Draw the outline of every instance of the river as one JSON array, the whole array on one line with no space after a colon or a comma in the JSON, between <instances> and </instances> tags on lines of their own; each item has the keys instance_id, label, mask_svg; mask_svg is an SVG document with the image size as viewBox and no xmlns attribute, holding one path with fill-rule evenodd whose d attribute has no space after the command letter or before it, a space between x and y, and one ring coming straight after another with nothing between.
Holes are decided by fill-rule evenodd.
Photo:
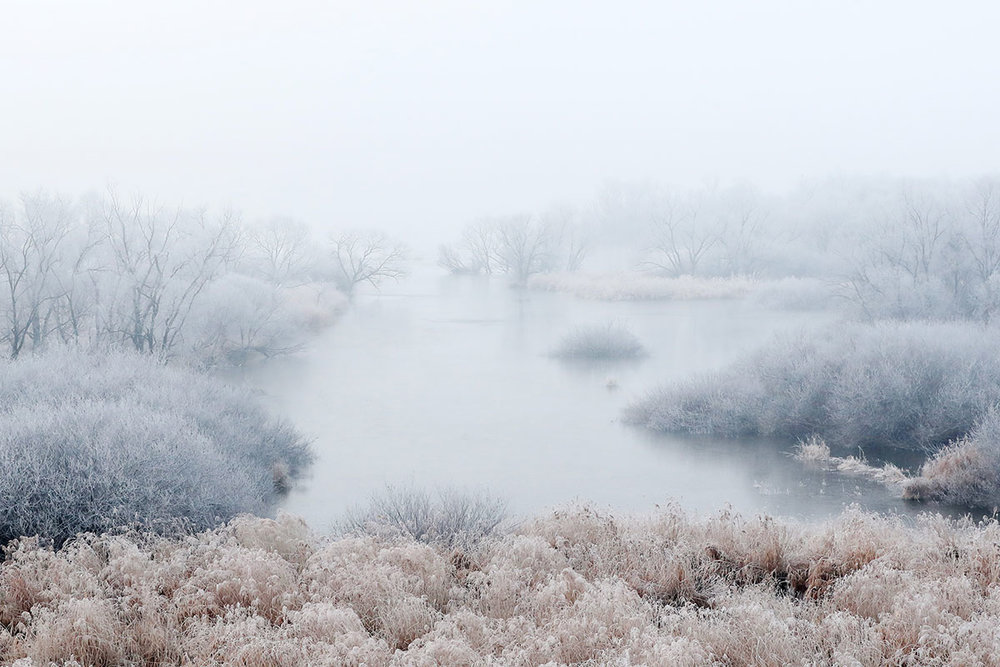
<instances>
[{"instance_id":1,"label":"river","mask_svg":"<svg viewBox=\"0 0 1000 667\"><path fill-rule=\"evenodd\" d=\"M345 510L385 486L457 487L469 490L483 489L506 498L513 514L525 515L577 500L616 510L640 512L671 502L703 514L729 507L736 511L808 519L831 516L854 502L870 510L911 514L926 508L907 504L871 481L806 467L789 456L789 443L766 441L744 442L654 434L619 422L621 410L630 401L662 383L723 366L782 331L829 324L830 313L775 311L740 300L600 303L562 294L510 289L503 279L447 276L428 269L413 278L358 297L340 319L299 354L244 369L242 379L262 389L268 403L312 438L317 458L310 474L284 500L283 509L302 516L317 530L327 530ZM643 342L651 354L641 361L624 363L564 363L547 356L562 335L577 326L610 320L626 324Z\"/></svg>"}]
</instances>

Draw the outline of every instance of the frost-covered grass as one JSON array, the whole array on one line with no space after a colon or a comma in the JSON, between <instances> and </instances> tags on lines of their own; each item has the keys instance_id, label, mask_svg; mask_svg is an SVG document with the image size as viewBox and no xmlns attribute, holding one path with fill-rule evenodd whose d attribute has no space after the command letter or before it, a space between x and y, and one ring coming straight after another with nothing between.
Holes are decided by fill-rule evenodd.
<instances>
[{"instance_id":1,"label":"frost-covered grass","mask_svg":"<svg viewBox=\"0 0 1000 667\"><path fill-rule=\"evenodd\" d=\"M127 526L166 531L209 528L242 512L265 512L279 488L288 484L310 460L309 446L289 424L269 417L248 390L227 386L204 375L158 363L149 357L133 354L84 354L67 349L0 364L0 541L33 534L60 543L81 531L104 532Z\"/></svg>"},{"instance_id":2,"label":"frost-covered grass","mask_svg":"<svg viewBox=\"0 0 1000 667\"><path fill-rule=\"evenodd\" d=\"M646 351L641 342L625 325L615 322L608 322L602 324L578 327L565 335L551 353L553 357L564 359L589 359L598 360L635 359L646 355Z\"/></svg>"},{"instance_id":3,"label":"frost-covered grass","mask_svg":"<svg viewBox=\"0 0 1000 667\"><path fill-rule=\"evenodd\" d=\"M909 480L904 489L904 498L939 500L953 503L996 508L1000 503L1000 412L992 408L968 435L951 443L937 453L923 465L919 477Z\"/></svg>"},{"instance_id":4,"label":"frost-covered grass","mask_svg":"<svg viewBox=\"0 0 1000 667\"><path fill-rule=\"evenodd\" d=\"M239 518L224 527L180 540L134 535L83 537L54 552L25 539L11 549L0 570L0 662L26 664L120 664L361 665L495 665L598 664L602 665L995 664L1000 653L1000 525L976 525L927 516L913 525L852 510L822 525L805 526L726 513L698 520L670 507L651 517L619 518L573 507L527 522L517 530L465 550L401 539L370 537L318 540L296 519Z\"/></svg>"},{"instance_id":5,"label":"frost-covered grass","mask_svg":"<svg viewBox=\"0 0 1000 667\"><path fill-rule=\"evenodd\" d=\"M991 406L1000 401L1000 348L995 330L974 324L946 323L883 323L875 325L839 325L818 333L782 337L728 369L657 390L628 408L629 420L658 430L733 436L774 436L797 440L817 434L834 447L887 445L913 449L936 448L968 433Z\"/></svg>"},{"instance_id":6,"label":"frost-covered grass","mask_svg":"<svg viewBox=\"0 0 1000 667\"><path fill-rule=\"evenodd\" d=\"M814 435L796 444L793 450L793 455L795 459L812 466L818 466L836 470L844 474L868 478L889 487L898 489L908 482L908 477L902 469L892 463L886 463L879 467L871 466L864 457L847 456L843 457L833 456L829 447L822 439Z\"/></svg>"},{"instance_id":7,"label":"frost-covered grass","mask_svg":"<svg viewBox=\"0 0 1000 667\"><path fill-rule=\"evenodd\" d=\"M567 272L538 274L530 277L528 287L539 290L570 293L583 298L614 301L645 300L680 300L741 298L751 292L757 284L754 279L742 276L729 278L684 276L673 278L656 276L647 273L625 272L602 274Z\"/></svg>"}]
</instances>

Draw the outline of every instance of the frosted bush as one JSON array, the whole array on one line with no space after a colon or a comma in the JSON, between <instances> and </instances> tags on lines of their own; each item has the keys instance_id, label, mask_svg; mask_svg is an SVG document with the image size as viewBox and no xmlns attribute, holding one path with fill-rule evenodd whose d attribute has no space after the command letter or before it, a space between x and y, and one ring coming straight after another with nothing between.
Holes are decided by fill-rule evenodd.
<instances>
[{"instance_id":1,"label":"frosted bush","mask_svg":"<svg viewBox=\"0 0 1000 667\"><path fill-rule=\"evenodd\" d=\"M671 506L647 517L614 517L580 505L535 518L515 532L482 543L459 559L453 547L397 536L318 540L293 516L271 520L242 517L221 528L180 538L138 534L81 536L56 552L29 538L10 545L0 571L0 660L3 664L412 665L592 664L596 665L995 664L1000 653L1000 551L1000 525L925 516L914 523L853 510L825 523L806 525L726 513L697 519ZM698 597L662 594L672 587L700 591Z\"/></svg>"},{"instance_id":2,"label":"frosted bush","mask_svg":"<svg viewBox=\"0 0 1000 667\"><path fill-rule=\"evenodd\" d=\"M506 502L485 492L475 493L441 487L433 493L422 489L386 486L382 491L373 493L366 506L356 506L347 511L340 522L340 530L345 533L358 535L401 536L428 543L441 543L452 546L473 544L493 533L506 519Z\"/></svg>"},{"instance_id":3,"label":"frosted bush","mask_svg":"<svg viewBox=\"0 0 1000 667\"><path fill-rule=\"evenodd\" d=\"M551 353L555 357L562 359L587 359L600 360L633 359L644 356L646 352L641 342L630 330L620 323L610 322L602 324L580 327L565 335Z\"/></svg>"},{"instance_id":4,"label":"frosted bush","mask_svg":"<svg viewBox=\"0 0 1000 667\"><path fill-rule=\"evenodd\" d=\"M84 354L61 350L0 365L0 537L5 540L37 534L60 543L83 531L102 532L124 527L169 531L208 528L243 512L265 512L286 480L275 475L295 477L310 460L308 445L289 425L269 417L247 390L237 389L183 369L168 368L148 358L129 354Z\"/></svg>"},{"instance_id":5,"label":"frosted bush","mask_svg":"<svg viewBox=\"0 0 1000 667\"><path fill-rule=\"evenodd\" d=\"M968 435L951 443L937 453L923 465L920 476L908 481L904 489L904 497L915 499L945 500L949 502L995 509L1000 502L1000 412L992 408Z\"/></svg>"},{"instance_id":6,"label":"frosted bush","mask_svg":"<svg viewBox=\"0 0 1000 667\"><path fill-rule=\"evenodd\" d=\"M732 437L768 436L800 440L816 434L833 447L890 446L921 450L938 448L966 434L1000 398L1000 360L994 330L975 324L945 323L884 323L876 325L842 325L818 334L783 337L726 370L657 390L627 409L627 419L656 430L714 434Z\"/></svg>"}]
</instances>

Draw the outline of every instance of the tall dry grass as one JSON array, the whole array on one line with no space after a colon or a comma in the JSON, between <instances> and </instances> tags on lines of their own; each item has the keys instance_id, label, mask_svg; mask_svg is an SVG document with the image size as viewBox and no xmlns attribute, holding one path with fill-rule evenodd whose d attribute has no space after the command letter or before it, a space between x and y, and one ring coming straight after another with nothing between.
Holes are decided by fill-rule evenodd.
<instances>
[{"instance_id":1,"label":"tall dry grass","mask_svg":"<svg viewBox=\"0 0 1000 667\"><path fill-rule=\"evenodd\" d=\"M1000 663L1000 526L924 517L914 525L853 510L825 524L806 526L724 512L701 520L670 506L649 517L622 518L575 506L530 520L515 531L462 550L400 538L355 537L329 541L314 538L298 518L238 518L222 528L181 539L146 536L83 536L55 552L26 539L11 545L0 570L0 662L26 665L75 660L78 664L395 665L530 665L553 664L650 665L975 665Z\"/></svg>"}]
</instances>

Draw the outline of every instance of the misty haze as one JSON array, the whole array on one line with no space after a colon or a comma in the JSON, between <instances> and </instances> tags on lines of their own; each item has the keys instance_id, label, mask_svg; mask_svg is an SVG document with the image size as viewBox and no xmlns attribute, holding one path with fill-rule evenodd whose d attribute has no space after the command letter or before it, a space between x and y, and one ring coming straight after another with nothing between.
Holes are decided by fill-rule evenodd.
<instances>
[{"instance_id":1,"label":"misty haze","mask_svg":"<svg viewBox=\"0 0 1000 667\"><path fill-rule=\"evenodd\" d=\"M243 2L145 4L41 2L0 4L0 339L0 540L0 665L1000 665L1000 154L997 7L980 1L949 7L932 3L671 3Z\"/></svg>"}]
</instances>

